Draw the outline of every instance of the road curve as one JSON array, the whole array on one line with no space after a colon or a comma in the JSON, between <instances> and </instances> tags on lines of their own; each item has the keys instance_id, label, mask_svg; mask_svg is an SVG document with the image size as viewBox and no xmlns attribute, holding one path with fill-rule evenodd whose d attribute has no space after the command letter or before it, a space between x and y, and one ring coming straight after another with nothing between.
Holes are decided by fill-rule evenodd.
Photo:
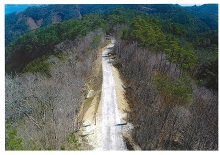
<instances>
[{"instance_id":1,"label":"road curve","mask_svg":"<svg viewBox=\"0 0 220 155\"><path fill-rule=\"evenodd\" d=\"M111 64L109 63L109 59L110 58L106 57L107 53L112 49L108 49L115 46L114 45L115 40L111 38L111 44L103 51L102 64L103 75L102 94L102 120L101 124L102 128L102 150L127 150L124 142L122 136L122 127L120 126L116 126L116 125L121 123L121 117L118 108L116 95L115 84L111 67Z\"/></svg>"}]
</instances>

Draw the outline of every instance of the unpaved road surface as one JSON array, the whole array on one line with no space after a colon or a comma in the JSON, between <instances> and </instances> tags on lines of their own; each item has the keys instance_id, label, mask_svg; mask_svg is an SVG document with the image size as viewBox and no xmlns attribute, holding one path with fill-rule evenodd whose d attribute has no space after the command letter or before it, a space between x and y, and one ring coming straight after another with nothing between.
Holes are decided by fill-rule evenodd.
<instances>
[{"instance_id":1,"label":"unpaved road surface","mask_svg":"<svg viewBox=\"0 0 220 155\"><path fill-rule=\"evenodd\" d=\"M125 145L123 141L122 132L122 126L117 126L117 124L121 124L121 118L120 113L118 109L117 96L116 98L115 82L113 77L113 73L109 62L109 58L105 56L107 55L107 53L111 50L110 48L114 46L114 39L112 39L112 43L108 45L108 46L103 52L102 64L103 74L102 94L101 98L102 102L102 117L101 124L102 140L102 144L101 149L104 150L127 150Z\"/></svg>"},{"instance_id":2,"label":"unpaved road surface","mask_svg":"<svg viewBox=\"0 0 220 155\"><path fill-rule=\"evenodd\" d=\"M112 39L110 44L102 49L102 66L103 78L101 92L101 98L99 101L97 95L92 99L90 107L86 111L83 115L83 125L81 128L81 135L85 138L87 143L92 146L93 150L128 150L123 140L122 131L124 135L124 133L132 128L131 124L126 122L127 114L125 111L129 111L129 107L124 97L124 91L122 86L122 82L120 78L116 68L113 67L111 63L109 63L109 57L106 55L111 51L111 47L114 47L114 39ZM125 122L127 125L120 126L119 124L125 124Z\"/></svg>"}]
</instances>

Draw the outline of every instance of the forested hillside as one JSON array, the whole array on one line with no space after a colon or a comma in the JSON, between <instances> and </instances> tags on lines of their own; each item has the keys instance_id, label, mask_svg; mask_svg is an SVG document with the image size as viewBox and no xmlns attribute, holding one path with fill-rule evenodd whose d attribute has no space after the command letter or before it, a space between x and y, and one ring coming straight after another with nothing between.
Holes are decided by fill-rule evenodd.
<instances>
[{"instance_id":1,"label":"forested hillside","mask_svg":"<svg viewBox=\"0 0 220 155\"><path fill-rule=\"evenodd\" d=\"M100 74L93 74L94 66L100 63L100 54L97 53L106 44L103 30L99 29L95 29L74 40L66 40L56 45L55 49L47 48L47 53L40 57L38 56L33 60L27 64L27 61L24 61L25 66L19 74L6 74L6 100L5 105L6 135L5 144L6 150L78 150L91 148L87 143L83 142L78 133L80 120L78 116L82 102L84 102L87 91L86 85L94 79L96 83L101 83ZM26 57L30 59L34 57Z\"/></svg>"},{"instance_id":2,"label":"forested hillside","mask_svg":"<svg viewBox=\"0 0 220 155\"><path fill-rule=\"evenodd\" d=\"M42 27L65 20L67 20L73 18L80 18L81 16L79 12L78 11L77 5L51 5L47 6L38 6L29 7L24 11L16 13L7 14L6 17L7 20L5 20L6 30L5 28L6 45L7 45L16 38L22 35L23 34L35 29Z\"/></svg>"},{"instance_id":3,"label":"forested hillside","mask_svg":"<svg viewBox=\"0 0 220 155\"><path fill-rule=\"evenodd\" d=\"M72 20L56 24L53 25L47 28L39 29L23 36L18 39L14 43L7 47L6 52L6 64L8 64L6 67L6 72L21 72L25 65L34 60L43 56L51 54L58 54L60 51L53 50L55 45L66 40L75 40L78 38L84 37L86 34L98 28L103 28L105 31L108 27L107 22L101 19L101 15L97 14L93 14L95 15L89 15L84 17L80 20Z\"/></svg>"},{"instance_id":4,"label":"forested hillside","mask_svg":"<svg viewBox=\"0 0 220 155\"><path fill-rule=\"evenodd\" d=\"M18 37L37 28L44 27L51 24L60 22L71 19L81 18L81 16L91 13L105 13L115 8L123 7L132 9L136 10L145 14L152 14L155 16L159 16L164 18L168 20L172 20L172 22L176 22L188 24L188 26L192 24L203 24L202 28L208 28L204 25L205 22L212 30L217 30L218 26L218 13L216 14L218 6L216 5L207 5L188 7L184 8L177 5L176 6L172 5L161 5L157 4L155 5L151 4L147 4L143 5L142 4L134 5L113 4L109 5L101 4L103 5L93 5L48 5L32 6L21 12L15 12L10 14L6 14L6 18L5 22L6 28L5 30L6 46L12 41ZM200 23L197 19L197 22L193 22L193 20L187 21L189 18L189 13L190 13L197 17L204 22L204 23ZM188 12L183 10L188 10ZM190 18L193 18L192 15ZM190 28L194 28L193 26Z\"/></svg>"},{"instance_id":5,"label":"forested hillside","mask_svg":"<svg viewBox=\"0 0 220 155\"><path fill-rule=\"evenodd\" d=\"M206 5L198 6L189 7L185 7L183 8L187 10L191 13L207 24L212 30L218 30L218 5L210 4L204 4Z\"/></svg>"},{"instance_id":6,"label":"forested hillside","mask_svg":"<svg viewBox=\"0 0 220 155\"><path fill-rule=\"evenodd\" d=\"M184 8L178 5L142 5L51 5L39 7L31 7L20 13L6 15L6 49L5 53L6 75L6 149L79 149L78 136L76 139L77 124L70 125L75 119L80 106L84 99L83 94L84 85L90 81L93 67L101 59L97 51L106 44L104 35L109 34L113 35L117 41L114 50L115 57L113 65L118 68L125 83L126 97L132 109L129 119L134 126L132 137L137 144L144 150L218 150L218 33L218 5L206 5ZM34 28L27 24L27 20L35 22Z\"/></svg>"},{"instance_id":7,"label":"forested hillside","mask_svg":"<svg viewBox=\"0 0 220 155\"><path fill-rule=\"evenodd\" d=\"M83 15L96 12L105 12L109 10L118 6L120 5L44 5L42 6L32 6L21 12L16 13L16 12L10 14L6 14L6 18L5 22L6 28L5 30L6 46L12 41L18 37L32 30L50 25L56 23L57 23L71 19L75 19L79 18Z\"/></svg>"},{"instance_id":8,"label":"forested hillside","mask_svg":"<svg viewBox=\"0 0 220 155\"><path fill-rule=\"evenodd\" d=\"M218 80L218 32L205 24L194 17L180 16L189 22L183 23L175 21L176 17L170 20L166 20L166 15L159 15L158 19L153 16L144 16L135 18L127 28L118 28L116 32L117 40L115 65L120 69L122 76L127 83L126 96L133 110L131 118L132 123L136 126L132 133L133 137L143 150L153 150L157 149L168 150L193 150L195 149L210 150L218 148L218 142L217 138L218 134L217 128L218 124L218 104L217 100ZM189 26L190 20L198 21L193 29ZM213 90L208 90L203 85ZM202 137L208 137L206 140ZM123 33L120 32L124 29Z\"/></svg>"}]
</instances>

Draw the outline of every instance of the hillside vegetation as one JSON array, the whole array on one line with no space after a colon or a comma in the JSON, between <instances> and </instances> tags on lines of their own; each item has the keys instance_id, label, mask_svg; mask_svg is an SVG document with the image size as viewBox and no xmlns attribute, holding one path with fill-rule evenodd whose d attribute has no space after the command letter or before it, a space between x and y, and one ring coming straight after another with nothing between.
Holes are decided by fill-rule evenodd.
<instances>
[{"instance_id":1,"label":"hillside vegetation","mask_svg":"<svg viewBox=\"0 0 220 155\"><path fill-rule=\"evenodd\" d=\"M192 30L183 24L177 23L170 23L171 26L164 28L162 23L165 22L152 17L144 17L135 18L127 28L119 27L116 32L117 40L115 66L120 69L123 78L127 84L126 92L126 96L133 110L131 120L135 127L132 133L133 137L143 150L174 150L178 149L183 150L210 150L218 148L218 133L217 129L218 123L218 105L216 92L218 88L217 62L218 50L217 31L213 30L204 30L199 33L193 30L193 34L197 34L196 41L192 41L193 36L190 35ZM200 41L204 39L209 41L207 46ZM205 86L213 90L209 90L199 86ZM167 20L165 26L169 26L169 22ZM208 37L207 33L214 35ZM215 38L212 42L210 38Z\"/></svg>"},{"instance_id":2,"label":"hillside vegetation","mask_svg":"<svg viewBox=\"0 0 220 155\"><path fill-rule=\"evenodd\" d=\"M115 57L113 65L119 69L122 78L125 82L126 96L132 111L129 119L134 126L132 137L137 144L144 150L218 150L218 144L218 29L216 29L216 16L218 16L218 5L204 5L199 7L183 8L178 5L149 5L51 5L38 8L29 8L22 13L6 15L6 24L11 23L6 32L6 41L10 32L13 37L15 32L19 38L9 38L5 53L6 59L6 150L20 149L42 149L46 150L53 149L87 149L91 146L82 146L81 139L77 135L78 124L76 120L79 109L84 100L84 87L90 80L94 65L99 60L98 50L105 45L105 34L112 34L116 39L116 44L113 53ZM15 24L12 16L17 20L21 14L30 17L35 21L50 19L55 11L59 22L49 22L32 31L28 32L27 27L17 29L12 27L19 23L21 27L25 26L25 20L20 20ZM206 12L212 8L211 14Z\"/></svg>"},{"instance_id":3,"label":"hillside vegetation","mask_svg":"<svg viewBox=\"0 0 220 155\"><path fill-rule=\"evenodd\" d=\"M96 61L100 61L97 51L104 45L104 33L100 29L87 34L87 35L76 42L70 41L66 41L59 43L56 47L57 50L62 50L62 52L57 55L52 55L34 60L25 67L22 74L13 76L7 75L6 78L6 121L6 150L58 150L76 150L84 148L87 144L82 141L77 133L79 129L79 121L77 117L81 104L85 100L86 90L85 85L90 81L93 67Z\"/></svg>"},{"instance_id":4,"label":"hillside vegetation","mask_svg":"<svg viewBox=\"0 0 220 155\"><path fill-rule=\"evenodd\" d=\"M46 26L64 21L72 19L78 19L82 17L84 15L100 11L104 11L112 9L118 6L119 5L65 5L58 5L54 4L52 5L32 6L21 12L16 13L16 12L9 14L6 15L6 19L5 23L6 27L5 32L5 42L7 47L12 41L16 39L20 36L38 28L46 27Z\"/></svg>"},{"instance_id":5,"label":"hillside vegetation","mask_svg":"<svg viewBox=\"0 0 220 155\"><path fill-rule=\"evenodd\" d=\"M55 45L66 40L74 40L74 42L78 38L84 37L89 32L98 28L102 28L105 30L107 27L106 21L100 19L100 15L96 14L98 15L89 15L84 17L80 20L72 20L61 23L55 24L47 28L39 29L23 36L18 39L13 43L9 46L7 47L6 52L6 64L8 64L6 67L6 72L22 72L23 67L29 63L30 62L37 58L39 58L45 55L54 54L58 54L63 51L55 50L57 49L53 50Z\"/></svg>"}]
</instances>

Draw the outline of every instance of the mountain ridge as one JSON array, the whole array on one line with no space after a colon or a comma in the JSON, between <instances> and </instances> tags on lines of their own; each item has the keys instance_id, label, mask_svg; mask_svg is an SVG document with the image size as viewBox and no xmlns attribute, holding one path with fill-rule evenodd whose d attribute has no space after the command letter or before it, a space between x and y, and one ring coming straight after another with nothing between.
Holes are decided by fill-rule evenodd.
<instances>
[{"instance_id":1,"label":"mountain ridge","mask_svg":"<svg viewBox=\"0 0 220 155\"><path fill-rule=\"evenodd\" d=\"M113 9L123 7L133 9L138 11L142 11L144 14L148 14L159 15L160 13L165 14L165 13L172 14L172 10L182 11L186 10L190 13L190 8L194 8L194 6L185 8L178 5L174 5L168 4L164 5L156 4L113 4L107 5L109 4L95 5L90 4L78 5L58 5L52 4L54 5L31 6L24 10L24 11L8 14L5 15L5 22L6 28L5 30L6 46L8 46L10 42L14 40L20 36L33 30L37 28L44 27L56 23L71 19L75 19L80 18L84 15L91 13L104 13L109 11ZM207 24L212 23L212 19L207 15L205 23ZM216 15L215 17L214 24L211 24L211 27L216 29ZM195 7L198 8L204 7L202 6ZM200 14L204 16L204 13ZM191 11L192 15L194 13ZM216 12L216 8L214 12ZM202 19L204 18L199 18Z\"/></svg>"}]
</instances>

